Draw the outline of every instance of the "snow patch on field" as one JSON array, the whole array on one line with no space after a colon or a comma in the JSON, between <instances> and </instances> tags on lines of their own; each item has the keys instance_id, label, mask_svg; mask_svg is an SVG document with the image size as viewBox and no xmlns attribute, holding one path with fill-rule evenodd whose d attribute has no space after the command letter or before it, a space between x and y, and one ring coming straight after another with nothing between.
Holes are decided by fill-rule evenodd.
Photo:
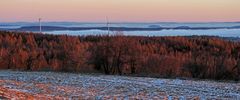
<instances>
[{"instance_id":1,"label":"snow patch on field","mask_svg":"<svg viewBox=\"0 0 240 100\"><path fill-rule=\"evenodd\" d=\"M170 99L168 100L177 99L183 100L188 99L227 99L240 100L240 83L221 82L209 81L195 81L191 80L171 79L152 78L136 77L117 76L95 75L88 75L67 73L45 72L20 72L14 71L4 70L0 72L0 96L0 97L5 95L5 97L18 98L20 94L20 96L27 98L32 96L34 98L52 98L57 99L61 98L66 99L72 99L76 98L87 99L112 99L116 98L123 99ZM4 92L4 94L1 93Z\"/></svg>"}]
</instances>

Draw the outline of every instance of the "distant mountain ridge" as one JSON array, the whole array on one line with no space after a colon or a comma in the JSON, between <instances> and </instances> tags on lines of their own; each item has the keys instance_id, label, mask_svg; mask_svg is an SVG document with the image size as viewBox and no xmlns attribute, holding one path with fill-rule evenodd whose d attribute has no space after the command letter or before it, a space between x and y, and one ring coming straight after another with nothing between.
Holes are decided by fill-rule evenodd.
<instances>
[{"instance_id":1,"label":"distant mountain ridge","mask_svg":"<svg viewBox=\"0 0 240 100\"><path fill-rule=\"evenodd\" d=\"M226 27L192 27L186 26L170 27L160 27L162 26L157 27L156 24L154 27L153 25L151 26L146 28L142 27L109 27L109 29L112 31L155 31L176 29L187 30L202 30L219 29L240 29L240 26ZM54 26L42 26L42 29L45 31L56 31L69 30L73 31L90 30L108 30L108 28L108 27L70 27ZM23 31L37 31L39 30L39 26L24 26L19 28L13 29L3 29L5 28L0 29L1 30L6 30Z\"/></svg>"}]
</instances>

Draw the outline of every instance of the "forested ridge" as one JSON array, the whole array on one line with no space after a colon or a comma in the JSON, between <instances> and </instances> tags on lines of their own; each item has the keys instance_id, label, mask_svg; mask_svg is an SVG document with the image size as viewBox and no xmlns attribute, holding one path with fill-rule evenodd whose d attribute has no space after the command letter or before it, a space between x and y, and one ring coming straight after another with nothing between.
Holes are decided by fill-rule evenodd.
<instances>
[{"instance_id":1,"label":"forested ridge","mask_svg":"<svg viewBox=\"0 0 240 100\"><path fill-rule=\"evenodd\" d=\"M221 79L240 80L240 43L226 40L216 37L197 36L187 37L155 37L133 36L113 35L115 36L79 36L55 35L31 33L0 31L0 69L26 70L27 71L53 71L76 72L86 72L88 73L99 72L107 74L132 75L140 75L158 77L184 77L208 79Z\"/></svg>"}]
</instances>

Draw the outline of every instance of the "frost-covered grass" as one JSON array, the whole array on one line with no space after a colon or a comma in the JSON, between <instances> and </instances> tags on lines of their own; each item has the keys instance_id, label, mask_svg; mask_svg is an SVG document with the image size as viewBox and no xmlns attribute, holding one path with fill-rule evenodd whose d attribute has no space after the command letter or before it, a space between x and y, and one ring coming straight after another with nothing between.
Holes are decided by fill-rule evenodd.
<instances>
[{"instance_id":1,"label":"frost-covered grass","mask_svg":"<svg viewBox=\"0 0 240 100\"><path fill-rule=\"evenodd\" d=\"M67 73L45 72L20 72L14 71L4 70L0 72L0 98L2 94L2 96L10 98L32 98L45 99L49 98L60 99L70 99L74 98L87 99L108 99L112 98L127 99L179 99L183 100L188 99L227 99L240 100L240 83L223 82L209 81L197 81L189 80L171 79L151 78L135 77L117 76L95 75L77 74Z\"/></svg>"}]
</instances>

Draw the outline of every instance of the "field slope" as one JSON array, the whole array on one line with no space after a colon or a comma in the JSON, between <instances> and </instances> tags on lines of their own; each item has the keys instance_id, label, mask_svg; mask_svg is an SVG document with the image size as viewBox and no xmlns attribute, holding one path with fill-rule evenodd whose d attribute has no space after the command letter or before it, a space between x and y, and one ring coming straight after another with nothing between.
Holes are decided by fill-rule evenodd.
<instances>
[{"instance_id":1,"label":"field slope","mask_svg":"<svg viewBox=\"0 0 240 100\"><path fill-rule=\"evenodd\" d=\"M235 100L240 99L240 83L214 82L216 81L195 81L191 80L171 79L149 78L137 77L115 76L110 76L94 74L95 75L85 74L58 73L52 72L20 72L5 70L0 71L0 97L12 98L21 99L33 99L31 98L40 99L90 99L112 99L116 98L123 99L170 99L179 99L183 100L188 99L231 99Z\"/></svg>"}]
</instances>

